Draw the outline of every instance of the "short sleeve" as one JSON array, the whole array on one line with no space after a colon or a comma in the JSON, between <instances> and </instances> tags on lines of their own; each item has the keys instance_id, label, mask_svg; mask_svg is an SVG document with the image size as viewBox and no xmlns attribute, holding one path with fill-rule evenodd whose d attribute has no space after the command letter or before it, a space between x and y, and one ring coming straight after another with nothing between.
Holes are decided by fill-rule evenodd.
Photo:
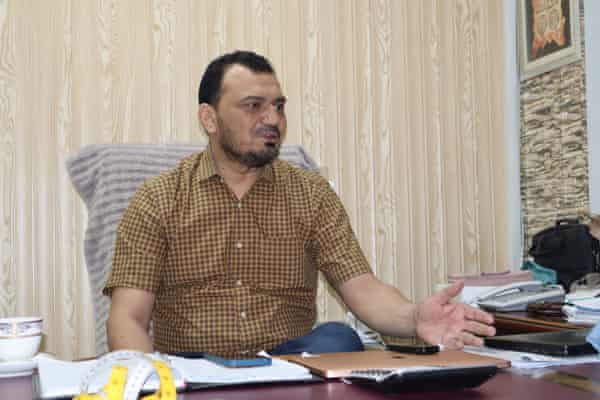
<instances>
[{"instance_id":1,"label":"short sleeve","mask_svg":"<svg viewBox=\"0 0 600 400\"><path fill-rule=\"evenodd\" d=\"M147 184L144 184L136 193L124 214L118 228L111 273L103 291L104 295L110 295L114 287L127 287L156 292L159 288L161 267L166 256L167 242L164 225L161 220L156 202Z\"/></svg>"},{"instance_id":2,"label":"short sleeve","mask_svg":"<svg viewBox=\"0 0 600 400\"><path fill-rule=\"evenodd\" d=\"M313 234L316 251L317 267L322 271L331 285L337 287L343 283L359 275L372 272L353 231L347 214L339 198L326 181L322 188L313 230Z\"/></svg>"}]
</instances>

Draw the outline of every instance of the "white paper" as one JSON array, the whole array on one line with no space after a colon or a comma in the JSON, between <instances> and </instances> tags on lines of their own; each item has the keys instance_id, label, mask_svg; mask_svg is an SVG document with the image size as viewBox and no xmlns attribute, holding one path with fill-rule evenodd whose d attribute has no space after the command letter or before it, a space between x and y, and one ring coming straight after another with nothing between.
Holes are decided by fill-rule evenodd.
<instances>
[{"instance_id":1,"label":"white paper","mask_svg":"<svg viewBox=\"0 0 600 400\"><path fill-rule=\"evenodd\" d=\"M40 388L40 398L46 399L75 396L81 392L81 382L86 374L98 361L94 360L75 362L65 361L47 358L41 358L38 362L38 369ZM111 368L103 368L90 384L88 388L88 392L93 393L97 393L108 381L111 372ZM158 389L159 383L158 378L155 373L146 381L143 387L144 391L154 391ZM177 388L184 388L184 379L177 371L173 371L173 377ZM126 360L118 363L122 365L127 364Z\"/></svg>"},{"instance_id":2,"label":"white paper","mask_svg":"<svg viewBox=\"0 0 600 400\"><path fill-rule=\"evenodd\" d=\"M588 363L596 363L600 362L600 355L596 354L592 355L579 356L559 357L549 356L540 354L520 352L499 349L487 347L483 347L465 346L464 351L475 354L486 356L490 356L510 361L513 368L521 369L540 368L563 365L570 365Z\"/></svg>"},{"instance_id":3,"label":"white paper","mask_svg":"<svg viewBox=\"0 0 600 400\"><path fill-rule=\"evenodd\" d=\"M177 357L170 357L173 366L181 372L187 382L208 383L232 383L261 382L289 381L310 379L312 376L307 368L297 364L274 358L273 357L271 366L266 366L243 368L232 368L224 367L203 359L188 359Z\"/></svg>"},{"instance_id":4,"label":"white paper","mask_svg":"<svg viewBox=\"0 0 600 400\"><path fill-rule=\"evenodd\" d=\"M188 359L177 357L168 357L172 369L176 387L180 389L184 387L186 382L209 383L222 383L226 384L245 383L273 382L305 380L313 377L306 367L282 360L273 358L272 365L268 366L245 368L227 368L203 359ZM39 360L38 365L40 388L40 398L45 399L64 397L70 397L80 393L81 389L81 382L86 374L95 364L96 360L73 362L44 358ZM97 393L108 381L111 369L103 367L88 388L88 392ZM143 387L144 391L155 391L159 385L158 377L154 373L146 382ZM119 361L119 364L127 366L127 361Z\"/></svg>"},{"instance_id":5,"label":"white paper","mask_svg":"<svg viewBox=\"0 0 600 400\"><path fill-rule=\"evenodd\" d=\"M600 311L594 311L595 305L599 299L595 298L590 300L581 300L573 305L566 305L562 307L563 312L567 317L567 322L580 325L594 325L600 321Z\"/></svg>"}]
</instances>

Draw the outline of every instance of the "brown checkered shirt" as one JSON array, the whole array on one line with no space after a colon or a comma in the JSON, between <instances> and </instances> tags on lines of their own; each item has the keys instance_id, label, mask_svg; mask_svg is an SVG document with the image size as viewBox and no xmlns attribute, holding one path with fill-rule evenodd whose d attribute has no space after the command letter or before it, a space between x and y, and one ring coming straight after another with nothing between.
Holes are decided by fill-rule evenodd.
<instances>
[{"instance_id":1,"label":"brown checkered shirt","mask_svg":"<svg viewBox=\"0 0 600 400\"><path fill-rule=\"evenodd\" d=\"M339 199L326 180L316 173L296 168L279 159L266 166L262 174L242 200L238 200L216 171L210 153L205 151L182 160L176 168L147 181L134 196L119 225L112 270L104 291L109 296L113 287L129 287L152 291L156 296L152 317L155 349L162 352L204 351L226 356L271 349L284 341L309 333L316 319L316 294L318 269L334 287L354 277L371 271L352 230L346 213Z\"/></svg>"}]
</instances>

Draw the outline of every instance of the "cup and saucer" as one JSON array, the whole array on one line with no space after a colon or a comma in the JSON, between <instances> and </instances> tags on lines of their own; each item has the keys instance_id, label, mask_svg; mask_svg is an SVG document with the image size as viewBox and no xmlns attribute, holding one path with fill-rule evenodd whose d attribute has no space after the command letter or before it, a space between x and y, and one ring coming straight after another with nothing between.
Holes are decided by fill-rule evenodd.
<instances>
[{"instance_id":1,"label":"cup and saucer","mask_svg":"<svg viewBox=\"0 0 600 400\"><path fill-rule=\"evenodd\" d=\"M27 376L33 374L37 366L37 355L42 339L42 317L14 317L12 318L0 318L0 378Z\"/></svg>"},{"instance_id":2,"label":"cup and saucer","mask_svg":"<svg viewBox=\"0 0 600 400\"><path fill-rule=\"evenodd\" d=\"M26 376L32 375L35 370L37 366L37 360L33 359L28 360L6 361L0 361L0 378L8 378Z\"/></svg>"}]
</instances>

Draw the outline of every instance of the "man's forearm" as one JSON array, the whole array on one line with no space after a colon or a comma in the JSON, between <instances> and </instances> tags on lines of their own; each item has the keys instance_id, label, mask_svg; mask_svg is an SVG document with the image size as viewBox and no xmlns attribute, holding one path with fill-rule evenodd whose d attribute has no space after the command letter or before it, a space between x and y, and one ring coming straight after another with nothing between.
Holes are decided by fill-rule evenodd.
<instances>
[{"instance_id":1,"label":"man's forearm","mask_svg":"<svg viewBox=\"0 0 600 400\"><path fill-rule=\"evenodd\" d=\"M373 329L382 334L393 336L412 336L416 335L416 312L417 308L416 304L410 303L394 288L381 288L377 293L374 304L379 304L379 307L375 306L370 310L361 310L356 312L357 316Z\"/></svg>"},{"instance_id":2,"label":"man's forearm","mask_svg":"<svg viewBox=\"0 0 600 400\"><path fill-rule=\"evenodd\" d=\"M149 335L145 326L133 319L122 319L118 322L110 318L107 324L107 332L109 349L112 351L119 350L135 350L147 353L151 353L153 350L152 340Z\"/></svg>"},{"instance_id":3,"label":"man's forearm","mask_svg":"<svg viewBox=\"0 0 600 400\"><path fill-rule=\"evenodd\" d=\"M355 278L343 284L340 288L340 293L346 304L356 316L373 329L385 335L398 336L413 336L416 332L416 318L417 306L409 301L395 288L382 282L369 273Z\"/></svg>"}]
</instances>

